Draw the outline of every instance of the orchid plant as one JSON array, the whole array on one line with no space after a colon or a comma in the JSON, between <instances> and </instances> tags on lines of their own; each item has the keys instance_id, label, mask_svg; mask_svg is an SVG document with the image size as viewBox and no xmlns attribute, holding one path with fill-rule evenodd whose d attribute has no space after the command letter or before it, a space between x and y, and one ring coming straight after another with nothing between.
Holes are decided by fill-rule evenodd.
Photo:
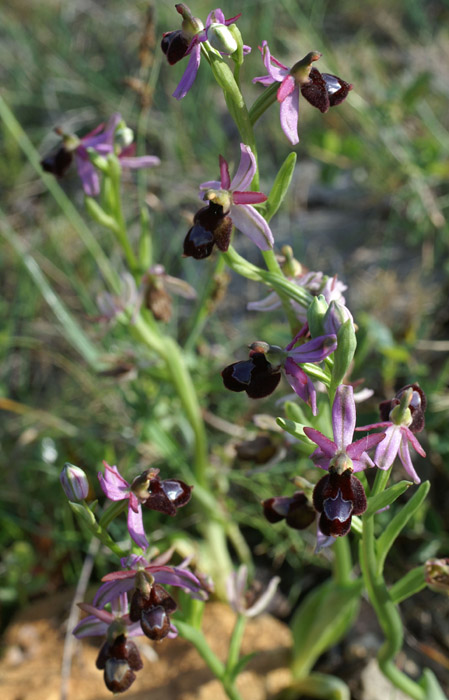
<instances>
[{"instance_id":1,"label":"orchid plant","mask_svg":"<svg viewBox=\"0 0 449 700\"><path fill-rule=\"evenodd\" d=\"M295 441L296 449L328 473L289 496L268 494L260 509L274 528L281 520L294 529L316 528L317 553L325 547L334 560L332 578L309 594L300 605L292 621L291 683L285 692L324 698L350 698L348 688L341 680L312 671L319 655L345 635L356 616L362 594L367 593L386 639L378 654L379 667L392 684L414 700L435 700L444 696L434 675L428 670L416 681L397 666L395 660L402 647L403 632L397 604L428 584L424 567L417 567L391 586L384 578L384 563L398 535L422 503L430 486L421 482L412 462L409 445L422 457L425 453L414 434L424 429L425 394L415 382L403 388L392 399L381 404L381 422L357 427L356 397L350 377L357 341L357 328L343 296L346 286L334 275L304 270L287 245L276 255L276 230L269 222L286 197L296 163L296 154L288 154L267 195L259 191L256 121L278 99L281 127L291 146L297 144L299 107L302 98L323 113L344 102L353 85L332 74L319 72L313 65L322 55L313 49L289 68L271 55L267 42L262 39L260 50L267 75L253 78L265 91L249 109L238 76L248 51L235 21L217 8L202 22L181 2L174 7L182 19L181 28L163 33L161 48L171 66L186 57L188 66L173 96L186 99L199 70L212 70L240 136L229 145L228 159L241 157L233 178L226 157L217 154L219 179L203 182L199 188L204 205L194 216L179 253L203 264L204 259L215 255L236 274L267 287L268 297L247 307L256 311L284 310L289 341L285 348L267 324L266 341L251 341L249 358L231 363L221 371L225 388L257 401L276 390L283 374L306 411L277 419L278 426ZM132 337L162 369L161 375L173 388L192 434L191 468L186 482L151 467L127 481L117 466L105 464L97 479L106 500L101 513L90 499L87 479L81 469L67 464L60 478L73 512L119 561L122 568L106 575L92 603L79 606L89 615L75 626L74 636L106 635L97 660L108 688L115 693L129 689L143 665L133 637L143 634L156 642L178 634L193 642L232 700L242 699L235 680L247 661L240 658L240 646L247 618L264 611L280 581L275 577L258 599L248 603L246 593L252 553L215 490L214 469L209 458L203 414L183 348L164 327L165 315L156 311L153 289L169 297L170 285L192 300L196 292L169 275L159 262L146 259L145 265L135 250L123 213L120 185L123 170L157 166L156 156L134 156L132 132L117 113L82 139L59 132L63 144L42 162L42 169L62 178L74 156L90 217L114 235L123 252L125 285L116 276L99 301L108 322L124 324ZM152 559L152 537L144 523L147 509L172 517L184 506L197 509L203 556L174 565L169 565L172 549ZM212 592L211 579L217 595L229 601L237 616L226 665L214 655L201 631L198 609ZM413 484L409 481L388 480L396 470L397 456L417 488L405 506L392 512L390 523L379 536L375 528L376 513L392 505ZM245 259L233 246L234 229L241 232L256 245L265 264L259 266ZM108 526L126 510L129 539L115 541ZM180 611L176 594L164 589L171 586L195 600ZM359 560L353 563L350 538L358 542ZM232 560L229 543L242 563L238 571ZM381 430L354 440L355 431Z\"/></svg>"}]
</instances>

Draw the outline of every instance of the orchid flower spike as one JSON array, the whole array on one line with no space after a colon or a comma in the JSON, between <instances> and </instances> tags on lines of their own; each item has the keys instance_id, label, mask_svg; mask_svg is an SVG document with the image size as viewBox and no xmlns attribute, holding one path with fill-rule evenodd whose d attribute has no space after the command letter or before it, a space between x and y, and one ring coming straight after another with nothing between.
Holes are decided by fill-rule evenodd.
<instances>
[{"instance_id":1,"label":"orchid flower spike","mask_svg":"<svg viewBox=\"0 0 449 700\"><path fill-rule=\"evenodd\" d=\"M267 86L279 81L280 85L277 94L277 98L280 105L280 116L281 126L285 134L292 145L296 145L299 141L298 131L299 101L300 93L311 104L323 113L327 112L330 107L340 104L347 96L353 86L333 74L321 73L311 65L321 57L321 53L311 52L298 62L290 69L272 56L267 42L263 41L260 49L265 67L269 75L254 78L253 83L259 82Z\"/></svg>"}]
</instances>

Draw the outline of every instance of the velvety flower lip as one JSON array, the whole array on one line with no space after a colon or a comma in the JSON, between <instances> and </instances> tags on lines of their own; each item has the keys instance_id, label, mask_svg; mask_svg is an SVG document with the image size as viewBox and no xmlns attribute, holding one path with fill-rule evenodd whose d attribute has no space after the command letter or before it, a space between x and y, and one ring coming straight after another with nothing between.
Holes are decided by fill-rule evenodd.
<instances>
[{"instance_id":1,"label":"velvety flower lip","mask_svg":"<svg viewBox=\"0 0 449 700\"><path fill-rule=\"evenodd\" d=\"M338 473L332 465L327 474L318 481L313 492L313 500L316 510L321 514L319 520L319 529L323 535L335 537L346 535L350 531L352 516L363 514L368 506L363 486L359 480L353 476L351 467Z\"/></svg>"},{"instance_id":2,"label":"velvety flower lip","mask_svg":"<svg viewBox=\"0 0 449 700\"><path fill-rule=\"evenodd\" d=\"M314 463L321 468L327 470L331 467L338 467L341 471L342 467L350 468L356 472L375 465L366 452L381 442L386 437L384 433L368 436L352 443L356 419L356 412L352 386L346 385L340 385L337 389L332 409L333 441L314 428L304 427L304 432L318 447L311 456Z\"/></svg>"},{"instance_id":3,"label":"velvety flower lip","mask_svg":"<svg viewBox=\"0 0 449 700\"><path fill-rule=\"evenodd\" d=\"M320 58L321 54L317 52L311 52L290 69L272 56L266 41L264 40L260 49L265 67L269 75L254 78L252 82L259 82L265 86L278 82L282 83L277 91L277 98L280 103L280 116L281 126L285 134L292 145L296 145L299 141L298 130L299 104L300 92L308 102L323 112L327 112L330 107L340 104L347 96L353 86L336 76L331 74L321 73L310 64Z\"/></svg>"},{"instance_id":4,"label":"velvety flower lip","mask_svg":"<svg viewBox=\"0 0 449 700\"><path fill-rule=\"evenodd\" d=\"M220 180L204 182L200 186L200 191L204 193L204 199L223 207L224 216L228 215L235 227L250 238L261 250L270 250L274 244L272 232L267 222L251 204L266 202L267 196L260 192L254 192L249 189L257 169L256 160L250 147L242 143L240 144L241 156L239 166L233 178L231 179L227 162L222 156L219 157L220 175Z\"/></svg>"},{"instance_id":5,"label":"velvety flower lip","mask_svg":"<svg viewBox=\"0 0 449 700\"><path fill-rule=\"evenodd\" d=\"M424 411L426 404L426 399L421 389L418 393L415 385L409 385L399 391L394 400L380 403L381 415L385 416L387 404L389 410L387 414L391 419L359 427L358 431L380 428L385 429L384 438L377 446L374 458L376 464L380 469L388 470L398 455L404 468L414 483L419 484L421 480L414 467L411 458L409 444L421 456L425 458L426 454L412 430L412 426L418 432L424 428Z\"/></svg>"},{"instance_id":6,"label":"velvety flower lip","mask_svg":"<svg viewBox=\"0 0 449 700\"><path fill-rule=\"evenodd\" d=\"M131 537L136 544L144 550L150 545L145 535L143 524L141 504L138 498L131 490L131 486L121 475L115 465L111 466L103 462L105 470L104 476L100 471L98 477L102 489L106 496L112 501L128 500L128 519L127 523L129 532Z\"/></svg>"}]
</instances>

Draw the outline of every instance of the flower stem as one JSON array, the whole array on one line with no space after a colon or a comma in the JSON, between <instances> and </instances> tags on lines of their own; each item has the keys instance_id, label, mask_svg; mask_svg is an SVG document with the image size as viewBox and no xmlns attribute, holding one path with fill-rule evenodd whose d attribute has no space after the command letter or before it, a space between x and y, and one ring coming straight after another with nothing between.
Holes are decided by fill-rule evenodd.
<instances>
[{"instance_id":1,"label":"flower stem","mask_svg":"<svg viewBox=\"0 0 449 700\"><path fill-rule=\"evenodd\" d=\"M333 573L336 583L341 584L345 584L349 582L352 569L352 561L349 541L347 537L337 537L336 541L333 547L334 553Z\"/></svg>"},{"instance_id":2,"label":"flower stem","mask_svg":"<svg viewBox=\"0 0 449 700\"><path fill-rule=\"evenodd\" d=\"M262 94L258 97L252 106L249 111L249 115L252 126L262 115L276 100L277 92L280 85L276 82L275 82L264 90Z\"/></svg>"},{"instance_id":3,"label":"flower stem","mask_svg":"<svg viewBox=\"0 0 449 700\"><path fill-rule=\"evenodd\" d=\"M398 688L415 700L424 700L426 694L421 687L396 667L394 663L394 658L402 648L403 638L403 628L399 613L391 598L382 575L378 570L375 548L374 525L373 516L364 516L363 521L363 531L360 554L360 561L365 582L369 597L386 638L378 654L378 663L385 676ZM389 474L378 470L372 493L378 493L386 483Z\"/></svg>"},{"instance_id":4,"label":"flower stem","mask_svg":"<svg viewBox=\"0 0 449 700\"><path fill-rule=\"evenodd\" d=\"M236 619L236 621L233 629L229 646L227 663L226 664L226 670L227 674L231 674L239 660L241 646L246 625L247 619L244 615L239 614Z\"/></svg>"},{"instance_id":5,"label":"flower stem","mask_svg":"<svg viewBox=\"0 0 449 700\"><path fill-rule=\"evenodd\" d=\"M182 621L176 619L176 624L181 636L192 643L215 676L222 684L227 695L230 700L242 700L241 696L234 684L227 675L225 666L212 651L205 637L201 631Z\"/></svg>"}]
</instances>

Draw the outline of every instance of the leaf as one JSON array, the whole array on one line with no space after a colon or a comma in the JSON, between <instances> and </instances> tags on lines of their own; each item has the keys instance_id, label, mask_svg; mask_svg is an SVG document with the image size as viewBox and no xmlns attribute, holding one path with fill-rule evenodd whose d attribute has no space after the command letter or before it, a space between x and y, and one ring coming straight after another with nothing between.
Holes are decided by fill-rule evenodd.
<instances>
[{"instance_id":1,"label":"leaf","mask_svg":"<svg viewBox=\"0 0 449 700\"><path fill-rule=\"evenodd\" d=\"M396 514L390 522L384 532L377 540L377 552L379 563L379 569L382 570L385 559L390 549L398 536L410 519L420 507L425 499L430 488L430 483L427 481L420 485L418 489L408 502Z\"/></svg>"},{"instance_id":2,"label":"leaf","mask_svg":"<svg viewBox=\"0 0 449 700\"><path fill-rule=\"evenodd\" d=\"M229 676L232 682L234 682L238 675L242 672L246 665L250 662L253 657L257 656L257 652L253 652L245 655L241 657L237 663L232 669L229 673Z\"/></svg>"},{"instance_id":3,"label":"leaf","mask_svg":"<svg viewBox=\"0 0 449 700\"><path fill-rule=\"evenodd\" d=\"M373 515L378 511L390 505L411 486L414 484L410 481L404 480L393 485L378 495L368 498L368 506L364 516L368 517Z\"/></svg>"},{"instance_id":4,"label":"leaf","mask_svg":"<svg viewBox=\"0 0 449 700\"><path fill-rule=\"evenodd\" d=\"M292 621L293 648L292 673L294 678L300 678L308 674L320 655L343 637L354 621L358 611L360 598L363 588L363 581L359 579L344 585L338 585L332 580L327 581L319 587L310 592L297 610Z\"/></svg>"},{"instance_id":5,"label":"leaf","mask_svg":"<svg viewBox=\"0 0 449 700\"><path fill-rule=\"evenodd\" d=\"M309 454L316 449L316 445L305 435L303 431L304 425L287 419L284 419L281 417L276 418L276 423L284 430L303 443L304 447L307 447L306 452Z\"/></svg>"},{"instance_id":6,"label":"leaf","mask_svg":"<svg viewBox=\"0 0 449 700\"><path fill-rule=\"evenodd\" d=\"M443 691L434 673L430 669L426 668L423 672L423 674L418 684L424 689L425 693L424 700L447 700L447 697Z\"/></svg>"},{"instance_id":7,"label":"leaf","mask_svg":"<svg viewBox=\"0 0 449 700\"><path fill-rule=\"evenodd\" d=\"M276 177L264 208L264 217L268 222L274 216L280 207L286 195L292 179L296 163L297 157L296 153L292 152L287 157L281 167Z\"/></svg>"}]
</instances>

